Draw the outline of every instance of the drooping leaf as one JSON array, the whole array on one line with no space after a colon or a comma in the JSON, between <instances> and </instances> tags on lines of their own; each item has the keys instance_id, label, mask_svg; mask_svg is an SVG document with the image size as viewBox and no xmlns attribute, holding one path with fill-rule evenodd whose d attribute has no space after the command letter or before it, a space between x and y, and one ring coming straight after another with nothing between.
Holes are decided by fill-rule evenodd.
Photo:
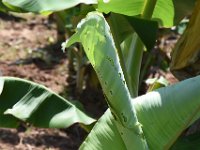
<instances>
[{"instance_id":1,"label":"drooping leaf","mask_svg":"<svg viewBox=\"0 0 200 150\"><path fill-rule=\"evenodd\" d=\"M131 107L131 99L122 70L120 66L119 60L116 49L114 41L109 27L105 19L102 14L96 12L92 12L87 15L87 17L80 22L77 28L76 32L67 42L67 47L76 42L81 42L83 46L87 56L90 61L96 72L104 92L107 98L107 101L112 113L116 118L115 124L120 132L123 140L125 144L128 149L133 146L137 149L146 149L147 147L145 139L142 135L143 135L140 125L137 120L134 108L135 107Z\"/></svg>"},{"instance_id":2,"label":"drooping leaf","mask_svg":"<svg viewBox=\"0 0 200 150\"><path fill-rule=\"evenodd\" d=\"M87 4L96 4L97 2L97 0L62 0L58 1L54 0L3 0L4 3L7 4L17 7L18 7L24 10L32 12L51 12L58 11L70 8L82 3Z\"/></svg>"},{"instance_id":3,"label":"drooping leaf","mask_svg":"<svg viewBox=\"0 0 200 150\"><path fill-rule=\"evenodd\" d=\"M74 105L43 86L29 81L17 78L9 77L0 77L0 89L3 88L3 90L0 96L0 127L16 127L18 124L18 120L15 118L31 123L35 126L42 127L59 128L63 128L68 127L75 123L81 123L87 125L92 124L95 120L91 118L84 113L80 110Z\"/></svg>"}]
</instances>

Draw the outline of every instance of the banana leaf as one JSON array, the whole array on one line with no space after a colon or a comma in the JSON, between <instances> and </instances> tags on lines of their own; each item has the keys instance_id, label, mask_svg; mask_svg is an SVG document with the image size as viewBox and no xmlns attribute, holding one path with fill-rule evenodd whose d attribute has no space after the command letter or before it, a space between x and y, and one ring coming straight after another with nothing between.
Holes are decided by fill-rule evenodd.
<instances>
[{"instance_id":1,"label":"banana leaf","mask_svg":"<svg viewBox=\"0 0 200 150\"><path fill-rule=\"evenodd\" d=\"M82 3L87 4L97 4L97 9L98 11L107 13L112 12L130 16L134 16L139 15L143 13L143 8L144 8L146 4L146 0L125 0L127 1L121 0L72 0L58 1L60 2L53 0L3 0L3 3L9 6L12 6L20 8L26 11L37 12L51 12L58 11L70 8ZM153 19L158 21L162 26L166 27L170 27L179 22L183 17L189 13L190 13L193 8L195 1L196 0L183 0L185 1L179 0L157 0L157 4L156 4L154 13L153 14Z\"/></svg>"},{"instance_id":2,"label":"banana leaf","mask_svg":"<svg viewBox=\"0 0 200 150\"><path fill-rule=\"evenodd\" d=\"M75 123L80 123L85 125L89 125L95 122L95 120L87 115L81 110L71 103L65 99L61 97L45 87L36 83L21 79L12 77L0 77L0 127L15 127L19 124L19 120L21 120L33 124L34 126L48 128L65 128L70 126Z\"/></svg>"},{"instance_id":3,"label":"banana leaf","mask_svg":"<svg viewBox=\"0 0 200 150\"><path fill-rule=\"evenodd\" d=\"M189 147L199 149L199 145L198 147L199 135L197 139L180 138L176 144L176 141L183 131L193 123L200 117L200 93L197 91L200 87L200 76L194 78L183 81L172 86L165 87L152 92L150 92L145 95L139 97L132 100L132 107L135 107L138 120L142 126L143 131L149 147L149 149L156 150L170 149L173 145L173 149L178 149L178 147ZM114 118L109 109L98 121L86 139L81 145L80 149L87 150L93 149L102 150L126 150L126 148L118 130L114 122ZM138 150L134 147L130 147L129 149ZM181 143L185 145L181 146ZM131 139L133 142L134 138Z\"/></svg>"},{"instance_id":4,"label":"banana leaf","mask_svg":"<svg viewBox=\"0 0 200 150\"><path fill-rule=\"evenodd\" d=\"M8 7L1 1L3 0L0 0L0 12L8 13L7 12L9 11L22 12L22 9L12 6Z\"/></svg>"},{"instance_id":5,"label":"banana leaf","mask_svg":"<svg viewBox=\"0 0 200 150\"><path fill-rule=\"evenodd\" d=\"M156 4L152 18L154 19L152 20L157 20L160 24L161 25L165 27L170 27L172 26L179 21L186 15L192 11L195 1L196 0L183 0L185 1L177 0L157 0L156 3ZM106 13L113 12L126 15L129 16L133 16L140 15L143 13L145 5L146 5L146 0L125 0L127 1L121 0L99 0L98 3L98 10ZM152 1L153 2L156 0Z\"/></svg>"},{"instance_id":6,"label":"banana leaf","mask_svg":"<svg viewBox=\"0 0 200 150\"><path fill-rule=\"evenodd\" d=\"M158 29L158 24L156 21L146 20L136 17L130 17L122 15L111 13L111 14L107 20L111 28L112 33L114 34L114 38L117 38L117 41L120 43L124 41L127 37L134 33L134 31L136 32L148 50L151 50L154 46L156 41Z\"/></svg>"},{"instance_id":7,"label":"banana leaf","mask_svg":"<svg viewBox=\"0 0 200 150\"><path fill-rule=\"evenodd\" d=\"M17 7L22 9L26 11L33 12L45 13L46 12L53 12L62 10L74 7L75 6L82 3L87 4L96 4L97 2L97 0L64 0L60 1L52 0L2 0L5 5Z\"/></svg>"}]
</instances>

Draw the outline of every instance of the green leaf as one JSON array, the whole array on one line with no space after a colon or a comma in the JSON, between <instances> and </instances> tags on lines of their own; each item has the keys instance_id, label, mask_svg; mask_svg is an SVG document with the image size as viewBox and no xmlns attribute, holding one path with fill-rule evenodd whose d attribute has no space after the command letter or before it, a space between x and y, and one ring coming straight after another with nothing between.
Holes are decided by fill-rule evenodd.
<instances>
[{"instance_id":1,"label":"green leaf","mask_svg":"<svg viewBox=\"0 0 200 150\"><path fill-rule=\"evenodd\" d=\"M144 2L144 0L125 0L127 1L121 0L98 0L98 11L100 11L106 13L113 12L126 15L131 16L133 16L141 14L143 8Z\"/></svg>"},{"instance_id":2,"label":"green leaf","mask_svg":"<svg viewBox=\"0 0 200 150\"><path fill-rule=\"evenodd\" d=\"M29 81L17 78L9 77L0 77L0 89L3 88L3 90L0 96L0 127L16 127L18 124L18 120L15 118L31 123L35 126L41 127L60 128L65 128L70 126L75 123L81 123L87 125L91 124L96 121L91 118L84 113L80 110L74 105L43 86Z\"/></svg>"},{"instance_id":3,"label":"green leaf","mask_svg":"<svg viewBox=\"0 0 200 150\"><path fill-rule=\"evenodd\" d=\"M114 119L109 109L104 113L104 114L98 121L93 128L86 139L82 144L80 148L80 150L126 150L126 146L125 146L120 134L119 133L117 127L114 122Z\"/></svg>"},{"instance_id":4,"label":"green leaf","mask_svg":"<svg viewBox=\"0 0 200 150\"><path fill-rule=\"evenodd\" d=\"M139 78L136 77L138 77L140 72L140 68L138 64L140 64L140 58L142 58L142 54L140 57L138 54L140 51L143 52L143 46L141 47L136 46L139 42L145 45L148 50L152 49L156 41L156 37L158 28L158 24L156 21L152 21L134 17L128 17L121 15L113 13L111 13L107 19L111 27L111 31L112 31L116 47L117 48L119 57L123 72L124 72L125 78L128 84L128 87L131 94L131 96L137 95L137 91L138 86L137 85L137 81L139 84ZM138 39L142 39L140 40L138 41ZM141 50L139 48L142 48Z\"/></svg>"},{"instance_id":5,"label":"green leaf","mask_svg":"<svg viewBox=\"0 0 200 150\"><path fill-rule=\"evenodd\" d=\"M126 16L118 14L112 13L111 13L107 19L113 35L114 35L114 38L118 38L115 40L118 41L120 43L124 41L128 36L134 32L134 29L133 28L126 18Z\"/></svg>"},{"instance_id":6,"label":"green leaf","mask_svg":"<svg viewBox=\"0 0 200 150\"><path fill-rule=\"evenodd\" d=\"M2 0L0 0L0 11L1 11L5 13L9 12L7 11L20 12L24 12L21 8L15 7L8 4L5 5Z\"/></svg>"},{"instance_id":7,"label":"green leaf","mask_svg":"<svg viewBox=\"0 0 200 150\"><path fill-rule=\"evenodd\" d=\"M153 14L152 18L153 20L157 20L160 24L162 26L166 27L170 27L174 25L174 16L176 15L174 11L175 7L173 4L173 0L157 0L157 1Z\"/></svg>"},{"instance_id":8,"label":"green leaf","mask_svg":"<svg viewBox=\"0 0 200 150\"><path fill-rule=\"evenodd\" d=\"M194 78L183 81L174 85L159 89L153 92L149 92L148 94L144 95L132 100L132 107L135 107L139 122L141 123L145 138L146 138L149 148L153 150L158 150L169 149L176 141L176 140L185 129L190 125L198 118L200 117L200 93L197 91L200 87L200 76ZM90 149L105 150L116 149L125 150L125 148L119 132L114 122L115 120L111 114L112 113L108 110L100 119L94 127L86 139L81 146L81 149L86 150ZM179 144L183 143L186 147L195 148L198 144L199 138L190 137L185 139L178 140L174 147L177 148L178 146L181 150L185 148ZM134 149L134 146L130 148Z\"/></svg>"},{"instance_id":9,"label":"green leaf","mask_svg":"<svg viewBox=\"0 0 200 150\"><path fill-rule=\"evenodd\" d=\"M17 7L18 7L26 11L35 12L51 12L58 11L70 8L82 3L87 4L96 4L97 2L97 0L63 0L59 1L53 0L3 0L4 3L7 4Z\"/></svg>"},{"instance_id":10,"label":"green leaf","mask_svg":"<svg viewBox=\"0 0 200 150\"><path fill-rule=\"evenodd\" d=\"M155 20L159 21L160 24L165 27L169 27L173 26L175 22L177 23L176 19L177 20L178 20L189 13L193 8L195 1L196 0L185 0L183 1L179 0L177 3L177 0L157 0L152 19ZM121 0L99 0L98 3L98 10L106 13L113 12L126 15L129 16L133 16L140 15L142 14L144 10L143 11L144 6L145 8L146 0L125 0L127 1ZM175 17L176 20L174 20L174 15Z\"/></svg>"},{"instance_id":11,"label":"green leaf","mask_svg":"<svg viewBox=\"0 0 200 150\"><path fill-rule=\"evenodd\" d=\"M123 133L122 137L125 144L127 148L134 146L138 149L146 149L146 144L145 140L142 135L143 134L135 113L134 107L131 107L131 99L122 70L120 66L119 59L116 50L115 44L109 27L105 19L101 13L93 12L88 14L86 18L84 19L78 24L77 31L69 40L67 43L67 47L76 42L81 42L83 46L87 56L95 70L99 79L104 92L107 98L108 105L111 109L111 111L116 118L115 125L116 123L118 130Z\"/></svg>"},{"instance_id":12,"label":"green leaf","mask_svg":"<svg viewBox=\"0 0 200 150\"><path fill-rule=\"evenodd\" d=\"M8 13L8 11L21 12L21 10L19 8L11 6L9 7L5 5L2 1L3 0L0 0L0 11L6 13Z\"/></svg>"},{"instance_id":13,"label":"green leaf","mask_svg":"<svg viewBox=\"0 0 200 150\"><path fill-rule=\"evenodd\" d=\"M154 47L157 37L158 27L158 23L155 21L147 20L135 17L126 17L128 21L132 26L133 28L136 32L148 50L150 50Z\"/></svg>"},{"instance_id":14,"label":"green leaf","mask_svg":"<svg viewBox=\"0 0 200 150\"><path fill-rule=\"evenodd\" d=\"M118 13L130 16L133 16L140 15L143 11L144 6L146 2L146 0L109 0L98 0L65 0L57 2L58 1L52 0L3 0L4 3L10 7L12 6L17 7L26 11L37 12L51 12L58 11L70 8L75 6L81 3L88 4L97 4L98 2L98 9L99 11L107 13L112 12ZM154 13L153 14L153 19L159 21L162 26L166 27L170 27L174 25L174 23L178 23L184 16L191 12L195 3L195 0L183 0L185 1L179 0L157 0L157 2Z\"/></svg>"},{"instance_id":15,"label":"green leaf","mask_svg":"<svg viewBox=\"0 0 200 150\"><path fill-rule=\"evenodd\" d=\"M132 35L128 36L127 37L121 44L121 46L120 44L123 54L125 60L126 57L126 62L127 64L127 59L129 55L129 53L131 49L130 46L131 48L131 44L136 44L131 41L136 41L134 40L133 39L133 35L134 35L136 36L134 37L138 36L136 34L132 34Z\"/></svg>"},{"instance_id":16,"label":"green leaf","mask_svg":"<svg viewBox=\"0 0 200 150\"><path fill-rule=\"evenodd\" d=\"M112 30L112 34L114 31L115 38L118 38L119 43L120 43L126 39L129 36L134 33L134 31L136 32L148 50L152 49L154 47L157 37L158 27L158 23L155 21L147 20L136 17L130 17L122 15L111 13L111 14L108 19L109 20L109 24Z\"/></svg>"},{"instance_id":17,"label":"green leaf","mask_svg":"<svg viewBox=\"0 0 200 150\"><path fill-rule=\"evenodd\" d=\"M190 125L198 118L200 117L200 93L197 91L200 87L200 76L192 78L171 86L165 88L161 88L154 92L150 92L138 98L134 99L134 105L137 111L137 115L138 119L142 125L145 136L149 145L150 149L168 149L176 140L185 129Z\"/></svg>"},{"instance_id":18,"label":"green leaf","mask_svg":"<svg viewBox=\"0 0 200 150\"><path fill-rule=\"evenodd\" d=\"M0 11L4 12L8 11L7 10L6 6L2 3L2 0L0 0Z\"/></svg>"}]
</instances>

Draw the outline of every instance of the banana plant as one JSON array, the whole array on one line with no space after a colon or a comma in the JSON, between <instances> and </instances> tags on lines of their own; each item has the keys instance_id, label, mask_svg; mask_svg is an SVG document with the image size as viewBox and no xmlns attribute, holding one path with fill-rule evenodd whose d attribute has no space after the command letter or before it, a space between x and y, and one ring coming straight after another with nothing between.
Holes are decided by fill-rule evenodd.
<instances>
[{"instance_id":1,"label":"banana plant","mask_svg":"<svg viewBox=\"0 0 200 150\"><path fill-rule=\"evenodd\" d=\"M48 1L32 0L20 0L16 1L12 0L2 0L2 4L11 9L15 8L14 12L17 9L24 12L44 13L48 13L57 12L55 13L58 17L56 18L63 21L63 17L61 17L63 9L68 9L80 4L91 5L99 11L105 13L113 12L129 16L141 16L145 19L152 19L157 21L161 26L166 27L170 27L174 25L187 14L192 10L194 4L194 0L184 0L184 4L181 0L166 0L168 1L160 0L155 0L151 1L147 0L129 0L125 2L112 0L78 0L74 1L70 0L66 0L59 3L57 3L53 0ZM142 59L142 50L136 52L131 49L136 49L138 48L143 49L141 42L137 36L138 33L137 27L143 25L143 23L135 25L138 21L133 21L133 18L130 19L134 29L137 30L137 34L135 34L131 28L126 29L126 34L122 31L121 35L118 31L122 29L114 27L118 19L115 14L109 15L109 25L111 26L115 41L118 51L121 60L124 60L121 53L125 53L120 51L120 45L122 41L126 46L127 40L122 39L118 39L118 37L122 37L126 38L131 45L129 45L127 50L121 50L126 52L129 57L124 59L127 59L126 66L122 64L122 68L126 68L128 69L123 69L126 79L131 81L128 86L131 91L131 96L136 95L140 84L142 80L138 78L140 73L140 66ZM147 34L150 31L154 31L151 26L150 28L148 23L146 26L147 32L140 29L139 30L142 40L147 47L153 44L154 46L155 38L155 32ZM65 32L65 29L61 29L64 27L61 27L60 30ZM78 69L77 77L79 77L78 75L80 71ZM81 87L80 86L77 82L77 87ZM127 28L126 24L122 26ZM63 26L62 22L59 26ZM137 55L137 57L133 57L133 55ZM131 33L131 37L126 37L130 35ZM134 73L134 75L129 75ZM131 68L135 68L134 70ZM148 6L148 8L145 7Z\"/></svg>"},{"instance_id":2,"label":"banana plant","mask_svg":"<svg viewBox=\"0 0 200 150\"><path fill-rule=\"evenodd\" d=\"M41 85L32 82L17 78L9 77L1 77L0 80L0 127L15 127L19 124L19 120L26 121L31 123L36 126L40 127L63 128L68 127L75 123L79 123L89 125L96 121L87 115L80 109L71 103L50 90ZM13 114L11 115L6 115L4 114Z\"/></svg>"},{"instance_id":3,"label":"banana plant","mask_svg":"<svg viewBox=\"0 0 200 150\"><path fill-rule=\"evenodd\" d=\"M198 90L200 87L200 77L198 76L181 82L174 85L158 89L138 97L139 76L141 68L141 61L144 48L151 49L155 40L155 35L150 36L154 39L149 40L149 35L146 34L148 27L153 30L154 35L158 26L158 24L167 27L174 25L174 18L177 18L176 11L178 7L178 2L185 6L195 2L193 1L152 0L129 0L125 1L119 0L113 0L63 1L54 5L55 1L23 0L2 0L6 6L13 6L27 11L42 12L55 11L72 7L80 3L91 4L96 5L96 11L90 13L78 24L76 32L72 37L63 44L63 49L77 42L82 44L85 52L97 75L105 95L105 99L109 108L97 122L68 101L42 86L32 82L16 78L8 77L0 77L0 126L9 127L15 127L20 119L40 127L67 127L77 122L89 130L91 126L95 123L88 136L79 148L85 150L105 150L109 149L118 150L146 150L150 149L155 150L172 149L180 149L180 143L184 143L184 139L176 140L181 136L182 132L200 117L200 94ZM189 140L188 145L199 146L197 141ZM119 17L123 26L116 24ZM110 14L105 18L102 12ZM178 16L182 16L186 13L185 12Z\"/></svg>"}]
</instances>

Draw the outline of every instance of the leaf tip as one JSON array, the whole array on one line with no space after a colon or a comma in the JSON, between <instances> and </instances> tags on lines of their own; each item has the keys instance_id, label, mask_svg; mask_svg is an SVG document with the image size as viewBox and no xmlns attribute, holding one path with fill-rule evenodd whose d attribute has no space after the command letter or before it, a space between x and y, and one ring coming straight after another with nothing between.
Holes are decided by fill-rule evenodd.
<instances>
[{"instance_id":1,"label":"leaf tip","mask_svg":"<svg viewBox=\"0 0 200 150\"><path fill-rule=\"evenodd\" d=\"M7 109L3 114L5 115L12 114L11 111L11 109Z\"/></svg>"}]
</instances>

